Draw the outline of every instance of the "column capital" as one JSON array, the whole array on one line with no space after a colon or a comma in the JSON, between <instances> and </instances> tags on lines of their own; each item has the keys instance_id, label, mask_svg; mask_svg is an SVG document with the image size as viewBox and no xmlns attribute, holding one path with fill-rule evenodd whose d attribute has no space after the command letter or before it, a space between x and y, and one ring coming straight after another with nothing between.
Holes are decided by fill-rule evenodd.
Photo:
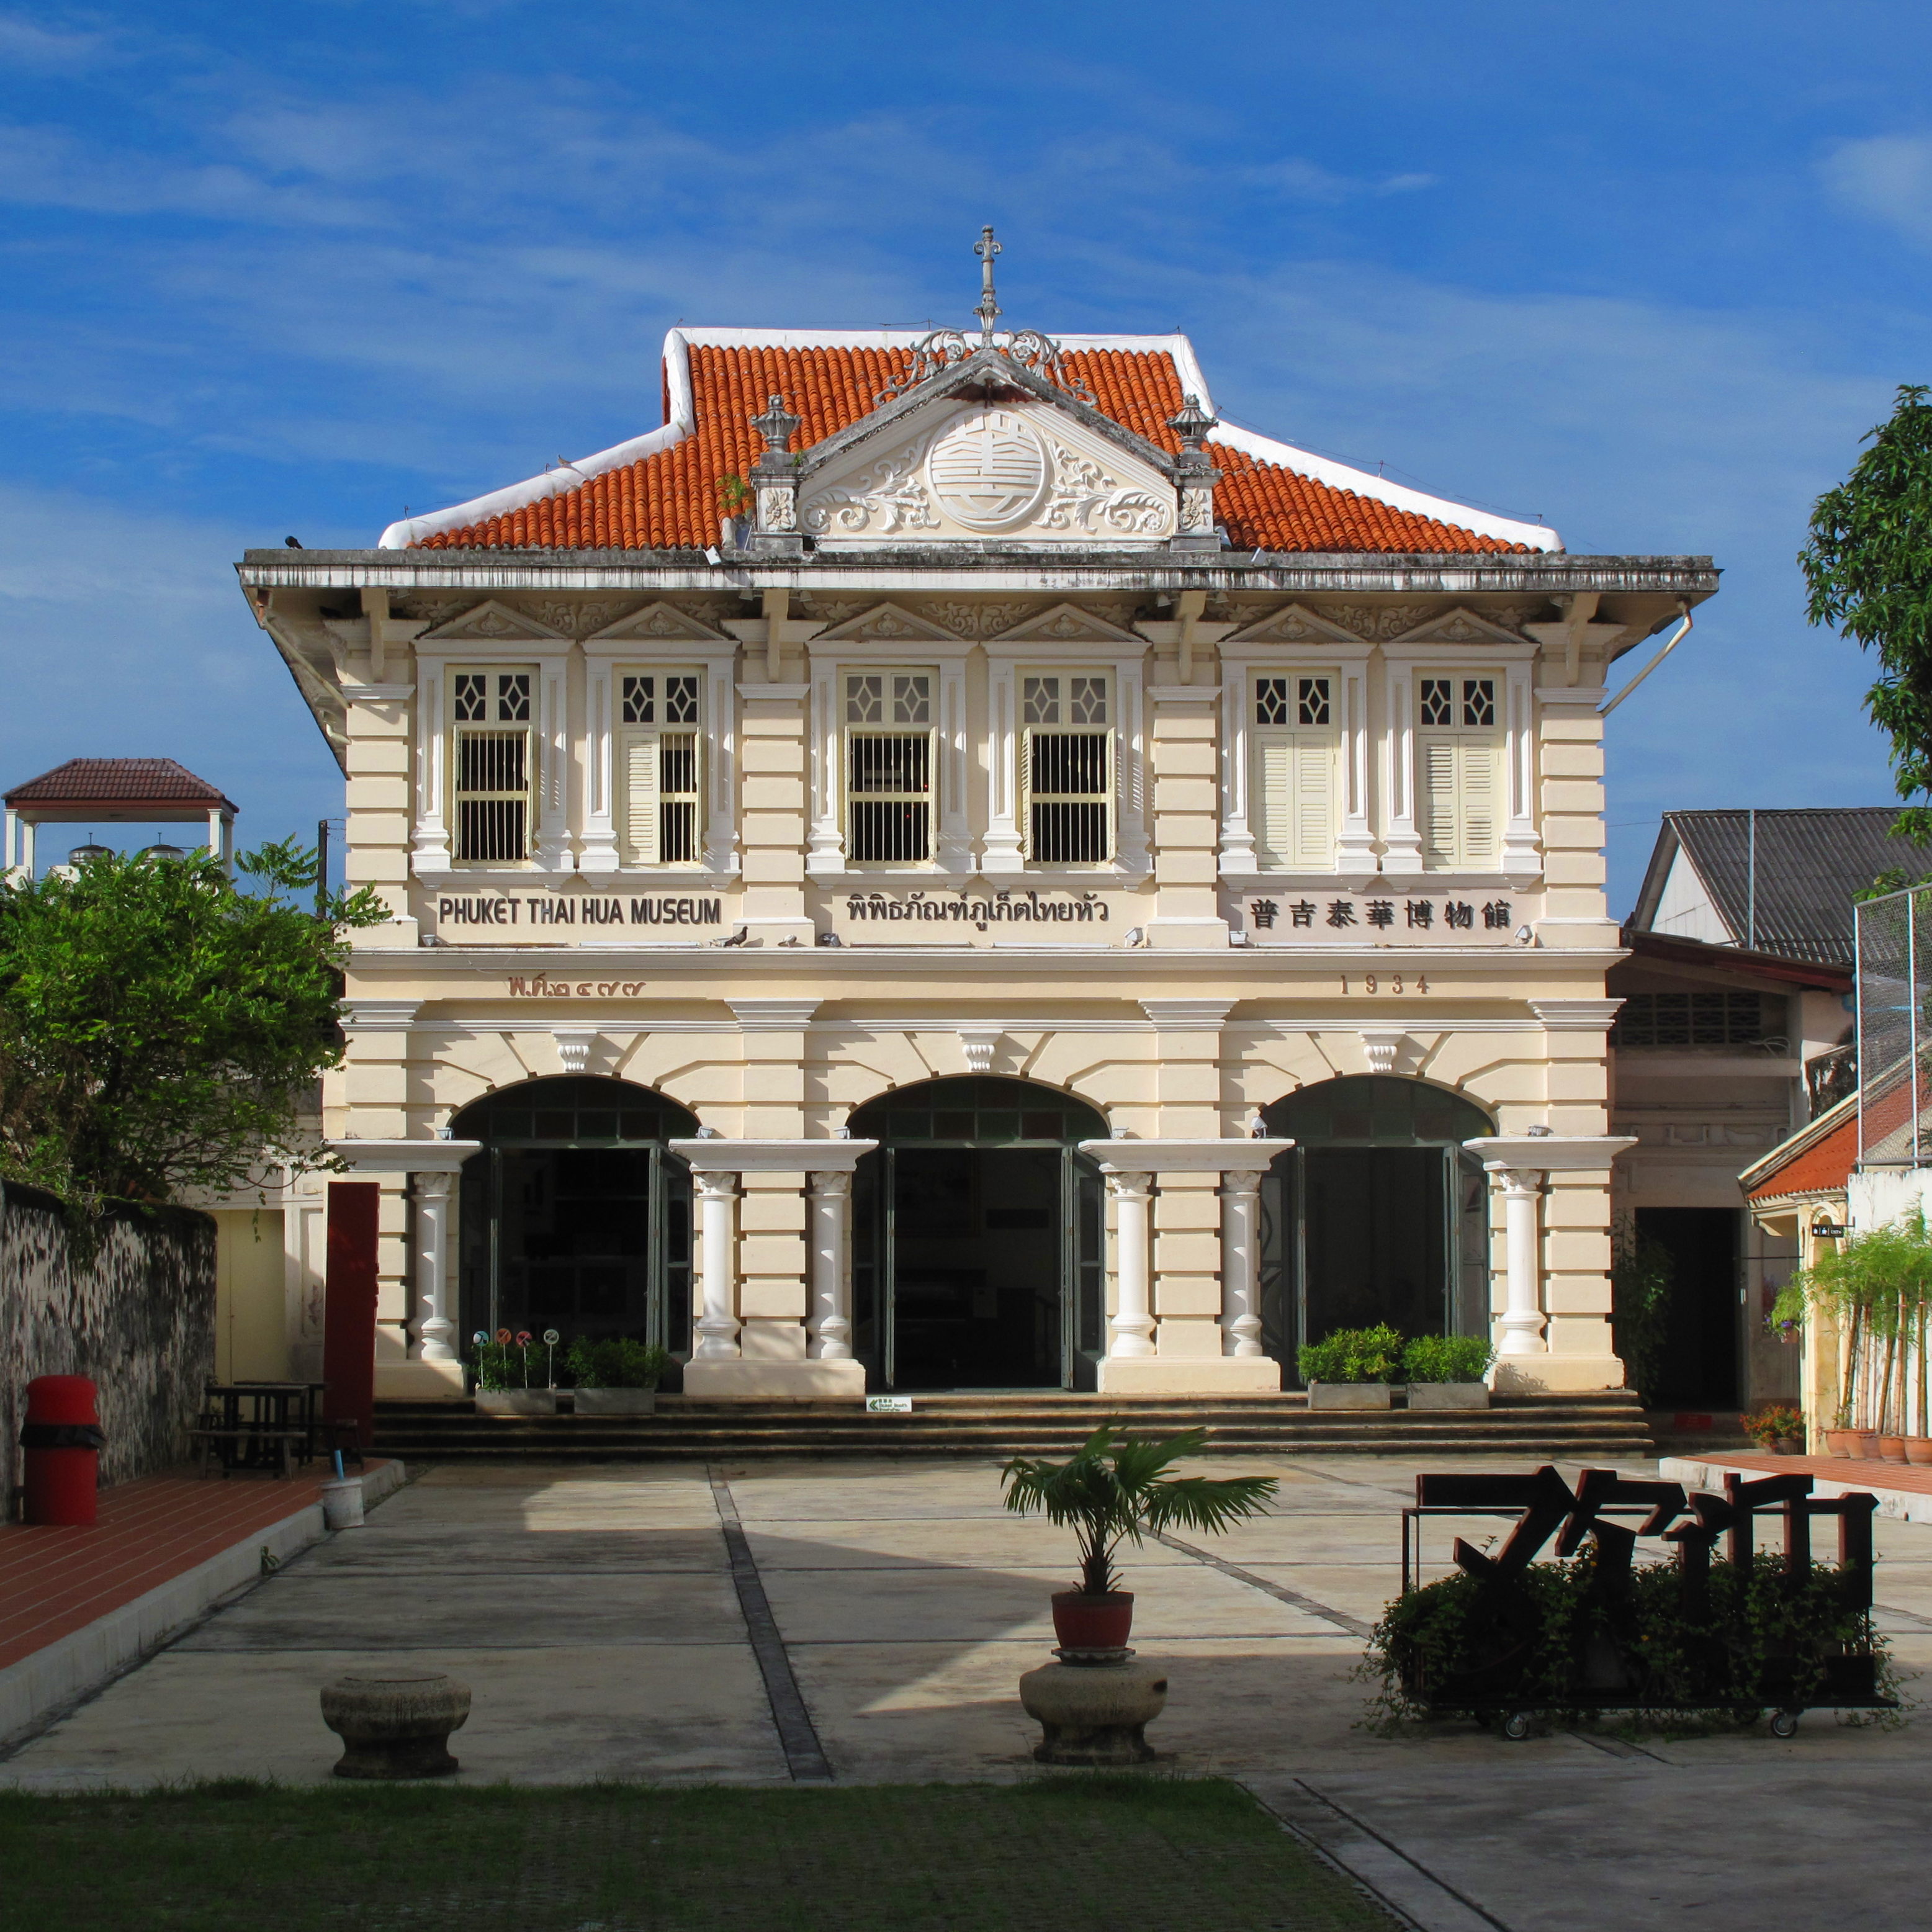
<instances>
[{"instance_id":1,"label":"column capital","mask_svg":"<svg viewBox=\"0 0 1932 1932\"><path fill-rule=\"evenodd\" d=\"M879 1144L871 1139L782 1140L733 1139L721 1137L673 1140L668 1143L670 1150L683 1158L694 1174L718 1172L826 1173L852 1170L859 1160Z\"/></svg>"},{"instance_id":2,"label":"column capital","mask_svg":"<svg viewBox=\"0 0 1932 1932\"><path fill-rule=\"evenodd\" d=\"M850 1168L810 1172L808 1178L812 1192L816 1198L830 1199L848 1196L853 1184L854 1175Z\"/></svg>"},{"instance_id":3,"label":"column capital","mask_svg":"<svg viewBox=\"0 0 1932 1932\"><path fill-rule=\"evenodd\" d=\"M695 1190L700 1198L706 1200L730 1200L735 1198L737 1192L737 1175L734 1172L722 1170L694 1171L693 1178Z\"/></svg>"}]
</instances>

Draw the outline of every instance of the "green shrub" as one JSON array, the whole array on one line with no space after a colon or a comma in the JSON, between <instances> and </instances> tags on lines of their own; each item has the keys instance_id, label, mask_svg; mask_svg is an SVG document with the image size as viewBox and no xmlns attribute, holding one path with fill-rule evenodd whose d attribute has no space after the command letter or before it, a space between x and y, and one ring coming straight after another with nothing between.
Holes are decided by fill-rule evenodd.
<instances>
[{"instance_id":1,"label":"green shrub","mask_svg":"<svg viewBox=\"0 0 1932 1932\"><path fill-rule=\"evenodd\" d=\"M1471 1383L1483 1380L1496 1356L1493 1344L1486 1338L1468 1336L1428 1336L1416 1337L1408 1343L1402 1357L1403 1378L1410 1383Z\"/></svg>"},{"instance_id":2,"label":"green shrub","mask_svg":"<svg viewBox=\"0 0 1932 1932\"><path fill-rule=\"evenodd\" d=\"M656 1389L670 1367L670 1356L663 1347L626 1338L594 1339L580 1336L572 1341L565 1361L575 1385L592 1389Z\"/></svg>"},{"instance_id":3,"label":"green shrub","mask_svg":"<svg viewBox=\"0 0 1932 1932\"><path fill-rule=\"evenodd\" d=\"M1395 1376L1402 1348L1402 1337L1394 1328L1384 1324L1371 1328L1335 1330L1317 1342L1303 1344L1298 1352L1298 1364L1304 1381L1358 1384L1390 1382Z\"/></svg>"}]
</instances>

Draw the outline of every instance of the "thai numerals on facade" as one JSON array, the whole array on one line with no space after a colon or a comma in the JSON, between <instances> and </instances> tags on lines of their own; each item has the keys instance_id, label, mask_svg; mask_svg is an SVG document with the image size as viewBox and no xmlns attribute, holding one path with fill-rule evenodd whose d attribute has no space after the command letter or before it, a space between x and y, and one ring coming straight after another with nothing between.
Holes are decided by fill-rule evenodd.
<instances>
[{"instance_id":1,"label":"thai numerals on facade","mask_svg":"<svg viewBox=\"0 0 1932 1932\"><path fill-rule=\"evenodd\" d=\"M439 898L438 929L489 928L493 938L501 928L517 928L520 934L535 929L558 941L566 941L580 931L615 926L719 926L722 922L722 901L715 897L634 897L614 896L572 896L548 894Z\"/></svg>"}]
</instances>

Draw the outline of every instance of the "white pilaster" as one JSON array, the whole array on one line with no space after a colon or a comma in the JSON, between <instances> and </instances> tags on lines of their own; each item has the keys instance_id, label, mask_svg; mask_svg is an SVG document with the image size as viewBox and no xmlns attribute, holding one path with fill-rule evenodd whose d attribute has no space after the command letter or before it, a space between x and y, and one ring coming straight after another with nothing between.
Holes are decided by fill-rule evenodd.
<instances>
[{"instance_id":1,"label":"white pilaster","mask_svg":"<svg viewBox=\"0 0 1932 1932\"><path fill-rule=\"evenodd\" d=\"M1505 1220L1506 1305L1500 1324L1502 1332L1498 1346L1498 1354L1506 1358L1540 1354L1546 1352L1538 1251L1540 1242L1539 1211L1542 1175L1534 1170L1505 1168L1496 1170L1502 1184Z\"/></svg>"},{"instance_id":2,"label":"white pilaster","mask_svg":"<svg viewBox=\"0 0 1932 1932\"><path fill-rule=\"evenodd\" d=\"M421 1310L418 1358L424 1361L454 1362L461 1359L455 1324L451 1316L448 1270L449 1215L455 1174L451 1172L415 1172L412 1180L416 1205L416 1289Z\"/></svg>"},{"instance_id":3,"label":"white pilaster","mask_svg":"<svg viewBox=\"0 0 1932 1932\"><path fill-rule=\"evenodd\" d=\"M706 1172L693 1175L700 1205L701 1314L695 1325L699 1339L693 1352L695 1359L710 1360L737 1359L740 1353L736 1303L736 1174L728 1172Z\"/></svg>"},{"instance_id":4,"label":"white pilaster","mask_svg":"<svg viewBox=\"0 0 1932 1932\"><path fill-rule=\"evenodd\" d=\"M809 1324L809 1359L842 1361L852 1357L848 1277L847 1270L848 1211L853 1176L848 1170L811 1173L812 1312Z\"/></svg>"},{"instance_id":5,"label":"white pilaster","mask_svg":"<svg viewBox=\"0 0 1932 1932\"><path fill-rule=\"evenodd\" d=\"M1107 1354L1112 1358L1148 1358L1154 1354L1154 1319L1150 1311L1150 1179L1147 1172L1115 1168L1106 1174L1106 1185L1115 1204L1116 1312L1108 1323L1111 1338Z\"/></svg>"},{"instance_id":6,"label":"white pilaster","mask_svg":"<svg viewBox=\"0 0 1932 1932\"><path fill-rule=\"evenodd\" d=\"M1233 1358L1258 1358L1263 1354L1258 1299L1258 1199L1261 1174L1257 1170L1226 1172L1220 1192L1222 1202L1222 1323L1224 1354Z\"/></svg>"}]
</instances>

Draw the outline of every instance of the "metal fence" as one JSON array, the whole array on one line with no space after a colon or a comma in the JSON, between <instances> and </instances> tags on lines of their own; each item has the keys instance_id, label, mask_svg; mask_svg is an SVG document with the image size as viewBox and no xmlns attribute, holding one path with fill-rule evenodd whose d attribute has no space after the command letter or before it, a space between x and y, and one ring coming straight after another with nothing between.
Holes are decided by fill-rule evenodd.
<instances>
[{"instance_id":1,"label":"metal fence","mask_svg":"<svg viewBox=\"0 0 1932 1932\"><path fill-rule=\"evenodd\" d=\"M1932 1017L1927 1011L1932 992L1932 886L1921 886L1859 903L1855 908L1860 1164L1913 1168L1932 1164Z\"/></svg>"}]
</instances>

